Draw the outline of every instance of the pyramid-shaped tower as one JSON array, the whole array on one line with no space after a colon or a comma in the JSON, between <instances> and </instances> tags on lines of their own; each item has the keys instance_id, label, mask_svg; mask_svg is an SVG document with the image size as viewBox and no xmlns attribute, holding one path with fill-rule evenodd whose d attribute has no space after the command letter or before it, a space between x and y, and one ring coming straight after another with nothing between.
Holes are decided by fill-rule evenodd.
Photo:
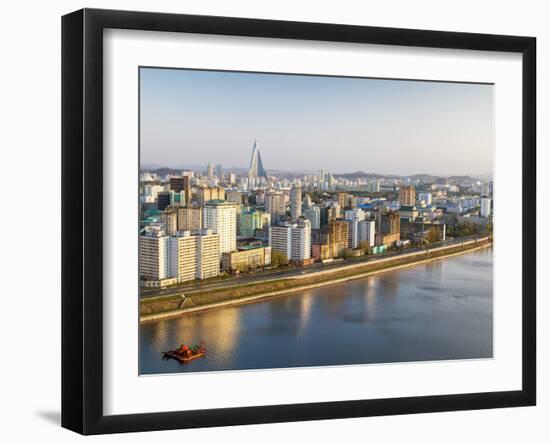
<instances>
[{"instance_id":1,"label":"pyramid-shaped tower","mask_svg":"<svg viewBox=\"0 0 550 443\"><path fill-rule=\"evenodd\" d=\"M253 177L255 178L259 177L263 177L267 179L267 175L262 162L260 153L256 139L254 143L248 175L249 177Z\"/></svg>"}]
</instances>

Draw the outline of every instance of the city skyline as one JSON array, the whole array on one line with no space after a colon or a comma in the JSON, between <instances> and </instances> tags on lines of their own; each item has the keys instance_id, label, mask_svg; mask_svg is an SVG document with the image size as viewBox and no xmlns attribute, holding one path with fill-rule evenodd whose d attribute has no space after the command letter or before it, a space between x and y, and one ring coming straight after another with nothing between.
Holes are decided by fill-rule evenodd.
<instances>
[{"instance_id":1,"label":"city skyline","mask_svg":"<svg viewBox=\"0 0 550 443\"><path fill-rule=\"evenodd\" d=\"M257 139L266 169L291 173L313 172L319 168L339 174L359 171L383 175L403 175L427 174L439 176L466 175L487 179L493 174L493 85L352 78L141 68L141 165L175 168L196 167L210 163L222 164L225 169L247 169L252 143Z\"/></svg>"}]
</instances>

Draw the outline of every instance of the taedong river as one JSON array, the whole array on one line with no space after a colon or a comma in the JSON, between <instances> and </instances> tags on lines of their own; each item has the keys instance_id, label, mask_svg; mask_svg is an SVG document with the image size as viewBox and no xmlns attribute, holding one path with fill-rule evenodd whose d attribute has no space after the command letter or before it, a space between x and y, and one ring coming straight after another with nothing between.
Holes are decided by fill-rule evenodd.
<instances>
[{"instance_id":1,"label":"taedong river","mask_svg":"<svg viewBox=\"0 0 550 443\"><path fill-rule=\"evenodd\" d=\"M258 302L216 309L140 325L140 374L147 374L276 368L484 358L493 357L493 258L492 247L474 252L347 282L302 291ZM194 343L205 341L207 356L185 364L161 358L161 352L175 348L181 343Z\"/></svg>"}]
</instances>

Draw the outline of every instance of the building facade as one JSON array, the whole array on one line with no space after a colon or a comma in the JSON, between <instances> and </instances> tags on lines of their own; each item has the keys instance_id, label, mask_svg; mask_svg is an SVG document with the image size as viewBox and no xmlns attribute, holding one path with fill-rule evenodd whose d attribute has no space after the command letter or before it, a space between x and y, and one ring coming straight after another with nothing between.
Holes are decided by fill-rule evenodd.
<instances>
[{"instance_id":1,"label":"building facade","mask_svg":"<svg viewBox=\"0 0 550 443\"><path fill-rule=\"evenodd\" d=\"M157 208L159 211L163 211L166 207L170 206L172 202L171 192L169 191L163 191L157 193Z\"/></svg>"},{"instance_id":2,"label":"building facade","mask_svg":"<svg viewBox=\"0 0 550 443\"><path fill-rule=\"evenodd\" d=\"M414 186L412 185L402 185L399 189L399 201L400 205L414 206L415 202L416 196L416 191Z\"/></svg>"},{"instance_id":3,"label":"building facade","mask_svg":"<svg viewBox=\"0 0 550 443\"><path fill-rule=\"evenodd\" d=\"M269 229L269 244L273 250L285 254L288 259L297 262L301 262L311 258L311 225L309 220L299 219L298 223L287 223L281 226L271 226Z\"/></svg>"},{"instance_id":4,"label":"building facade","mask_svg":"<svg viewBox=\"0 0 550 443\"><path fill-rule=\"evenodd\" d=\"M270 214L271 220L271 225L276 226L280 218L286 214L286 203L284 194L281 192L272 192L265 195L265 204L266 212Z\"/></svg>"},{"instance_id":5,"label":"building facade","mask_svg":"<svg viewBox=\"0 0 550 443\"><path fill-rule=\"evenodd\" d=\"M432 203L432 194L427 192L423 192L425 193L419 193L418 199L422 202L427 206L430 206Z\"/></svg>"},{"instance_id":6,"label":"building facade","mask_svg":"<svg viewBox=\"0 0 550 443\"><path fill-rule=\"evenodd\" d=\"M225 272L229 272L233 273L238 272L243 272L271 265L271 247L267 246L268 247L261 247L238 250L240 251L229 252L222 254L222 268Z\"/></svg>"},{"instance_id":7,"label":"building facade","mask_svg":"<svg viewBox=\"0 0 550 443\"><path fill-rule=\"evenodd\" d=\"M208 202L214 200L225 200L225 192L224 188L220 187L200 187L197 192L197 198L200 206L204 206Z\"/></svg>"},{"instance_id":8,"label":"building facade","mask_svg":"<svg viewBox=\"0 0 550 443\"><path fill-rule=\"evenodd\" d=\"M203 279L215 277L219 275L220 267L220 256L221 236L212 232L211 230L204 230L202 234L198 236L197 243L197 279Z\"/></svg>"},{"instance_id":9,"label":"building facade","mask_svg":"<svg viewBox=\"0 0 550 443\"><path fill-rule=\"evenodd\" d=\"M169 237L165 235L164 231L160 230L156 232L152 232L139 236L139 263L138 265L140 278L147 280L160 281L169 277Z\"/></svg>"},{"instance_id":10,"label":"building facade","mask_svg":"<svg viewBox=\"0 0 550 443\"><path fill-rule=\"evenodd\" d=\"M321 209L316 206L312 206L305 209L304 209L303 213L304 217L310 221L312 230L313 229L320 229L321 225Z\"/></svg>"},{"instance_id":11,"label":"building facade","mask_svg":"<svg viewBox=\"0 0 550 443\"><path fill-rule=\"evenodd\" d=\"M482 197L481 199L480 216L484 218L488 218L491 213L491 199L487 197Z\"/></svg>"},{"instance_id":12,"label":"building facade","mask_svg":"<svg viewBox=\"0 0 550 443\"><path fill-rule=\"evenodd\" d=\"M190 178L187 174L182 177L183 179L183 183L184 201L185 205L190 206L192 202L192 190L190 182Z\"/></svg>"},{"instance_id":13,"label":"building facade","mask_svg":"<svg viewBox=\"0 0 550 443\"><path fill-rule=\"evenodd\" d=\"M174 235L178 229L178 213L177 208L168 205L160 215L160 220L163 224L165 228L166 235L170 236Z\"/></svg>"},{"instance_id":14,"label":"building facade","mask_svg":"<svg viewBox=\"0 0 550 443\"><path fill-rule=\"evenodd\" d=\"M218 200L213 200L206 203L203 209L203 228L212 230L212 232L219 235L219 248L220 254L226 252L231 252L236 250L237 219L237 210L238 206L234 203Z\"/></svg>"},{"instance_id":15,"label":"building facade","mask_svg":"<svg viewBox=\"0 0 550 443\"><path fill-rule=\"evenodd\" d=\"M398 213L389 211L391 212L378 212L377 222L376 245L378 246L383 245L389 247L395 245L400 238L400 217Z\"/></svg>"},{"instance_id":16,"label":"building facade","mask_svg":"<svg viewBox=\"0 0 550 443\"><path fill-rule=\"evenodd\" d=\"M267 179L267 174L264 168L259 149L256 139L254 142L248 174L248 178L262 178Z\"/></svg>"},{"instance_id":17,"label":"building facade","mask_svg":"<svg viewBox=\"0 0 550 443\"><path fill-rule=\"evenodd\" d=\"M239 232L240 236L245 237L254 237L257 230L261 230L270 224L271 219L270 214L262 211L251 210L241 212L239 219Z\"/></svg>"},{"instance_id":18,"label":"building facade","mask_svg":"<svg viewBox=\"0 0 550 443\"><path fill-rule=\"evenodd\" d=\"M175 278L178 283L193 280L197 278L197 235L191 235L190 231L180 231L179 235L170 237L169 242L169 260L170 276Z\"/></svg>"},{"instance_id":19,"label":"building facade","mask_svg":"<svg viewBox=\"0 0 550 443\"><path fill-rule=\"evenodd\" d=\"M296 185L292 187L290 197L290 210L291 220L296 221L302 214L302 191L300 185Z\"/></svg>"},{"instance_id":20,"label":"building facade","mask_svg":"<svg viewBox=\"0 0 550 443\"><path fill-rule=\"evenodd\" d=\"M193 207L190 206L186 207L178 208L177 213L177 231L196 231L202 229L202 209L198 207Z\"/></svg>"}]
</instances>

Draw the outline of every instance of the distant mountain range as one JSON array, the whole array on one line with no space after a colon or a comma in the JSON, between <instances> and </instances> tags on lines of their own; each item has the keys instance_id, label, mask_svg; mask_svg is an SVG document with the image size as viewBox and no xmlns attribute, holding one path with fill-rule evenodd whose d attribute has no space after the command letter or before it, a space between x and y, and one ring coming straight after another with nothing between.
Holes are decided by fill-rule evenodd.
<instances>
[{"instance_id":1,"label":"distant mountain range","mask_svg":"<svg viewBox=\"0 0 550 443\"><path fill-rule=\"evenodd\" d=\"M466 175L461 175L441 176L423 173L419 174L408 175L386 174L368 173L361 171L357 171L352 173L334 174L335 177L348 179L352 180L363 179L371 180L376 179L393 179L408 178L412 180L417 180L430 183L431 182L438 183L453 182L457 183L460 182L484 180L492 179L492 174L482 174L474 176Z\"/></svg>"},{"instance_id":2,"label":"distant mountain range","mask_svg":"<svg viewBox=\"0 0 550 443\"><path fill-rule=\"evenodd\" d=\"M334 177L352 180L363 179L371 180L380 179L392 179L409 178L413 180L418 180L426 182L444 183L445 182L458 182L484 180L488 180L492 179L492 174L461 175L441 176L423 173L411 175L386 174L370 173L362 171L357 171L350 173L333 173ZM140 169L160 175L179 174L183 170L205 171L206 167L202 165L187 165L182 167L176 168L161 167L157 165L145 165ZM315 174L315 171L296 171L292 172L279 170L269 169L267 174L275 176L291 178ZM248 168L223 168L223 172L230 171L242 175L248 173Z\"/></svg>"}]
</instances>

